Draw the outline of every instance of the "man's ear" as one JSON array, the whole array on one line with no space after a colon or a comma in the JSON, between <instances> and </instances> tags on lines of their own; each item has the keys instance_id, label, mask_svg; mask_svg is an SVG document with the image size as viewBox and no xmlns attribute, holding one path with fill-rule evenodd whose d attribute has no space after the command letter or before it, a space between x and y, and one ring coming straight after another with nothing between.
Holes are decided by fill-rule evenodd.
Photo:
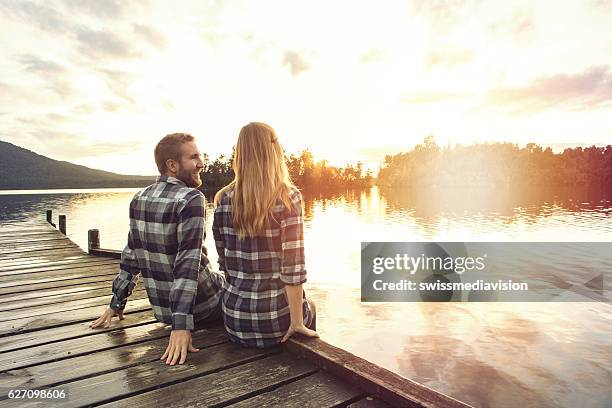
<instances>
[{"instance_id":1,"label":"man's ear","mask_svg":"<svg viewBox=\"0 0 612 408\"><path fill-rule=\"evenodd\" d=\"M178 162L172 159L167 159L165 163L168 170L169 171L173 173L177 173L178 171Z\"/></svg>"}]
</instances>

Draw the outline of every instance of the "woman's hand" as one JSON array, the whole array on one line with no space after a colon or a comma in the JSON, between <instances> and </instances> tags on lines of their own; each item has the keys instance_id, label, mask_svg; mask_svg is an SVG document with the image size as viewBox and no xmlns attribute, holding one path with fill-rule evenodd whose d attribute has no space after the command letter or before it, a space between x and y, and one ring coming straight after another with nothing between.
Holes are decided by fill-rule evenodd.
<instances>
[{"instance_id":1,"label":"woman's hand","mask_svg":"<svg viewBox=\"0 0 612 408\"><path fill-rule=\"evenodd\" d=\"M165 363L169 365L182 364L186 361L188 352L197 352L200 350L193 346L191 331L189 330L172 330L170 336L168 345L160 360L166 360Z\"/></svg>"},{"instance_id":2,"label":"woman's hand","mask_svg":"<svg viewBox=\"0 0 612 408\"><path fill-rule=\"evenodd\" d=\"M289 328L287 332L281 341L283 343L290 338L293 334L298 333L308 337L314 337L318 338L320 336L315 331L308 328L302 323L303 324L294 325L292 324Z\"/></svg>"}]
</instances>

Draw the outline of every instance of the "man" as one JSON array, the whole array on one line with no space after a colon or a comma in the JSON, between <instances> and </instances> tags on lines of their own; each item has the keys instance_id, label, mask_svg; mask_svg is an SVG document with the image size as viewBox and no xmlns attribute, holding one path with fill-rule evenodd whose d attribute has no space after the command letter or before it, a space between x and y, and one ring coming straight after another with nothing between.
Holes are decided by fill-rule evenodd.
<instances>
[{"instance_id":1,"label":"man","mask_svg":"<svg viewBox=\"0 0 612 408\"><path fill-rule=\"evenodd\" d=\"M96 320L89 325L93 328L109 327L113 316L118 316L121 321L127 300L135 286L139 273L141 273L155 316L158 320L173 325L168 345L161 359L170 365L184 364L188 352L197 352L192 343L191 331L195 323L220 319L220 292L224 277L218 273L210 270L210 265L204 245L205 229L205 198L197 188L201 185L200 172L203 167L201 155L195 143L194 137L188 134L177 133L165 136L155 147L155 160L160 174L155 183L136 194L130 204L130 228L127 245L122 253L119 273L113 283L113 296L109 308Z\"/></svg>"}]
</instances>

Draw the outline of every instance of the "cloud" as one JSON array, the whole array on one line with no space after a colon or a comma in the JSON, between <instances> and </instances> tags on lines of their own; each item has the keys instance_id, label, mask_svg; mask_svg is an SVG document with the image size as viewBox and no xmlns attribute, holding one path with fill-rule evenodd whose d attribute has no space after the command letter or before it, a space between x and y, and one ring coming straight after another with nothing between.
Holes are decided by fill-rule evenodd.
<instances>
[{"instance_id":1,"label":"cloud","mask_svg":"<svg viewBox=\"0 0 612 408\"><path fill-rule=\"evenodd\" d=\"M78 11L100 18L115 19L121 16L123 11L121 3L119 0L106 0L102 1L98 0L64 0L64 4L73 12Z\"/></svg>"},{"instance_id":2,"label":"cloud","mask_svg":"<svg viewBox=\"0 0 612 408\"><path fill-rule=\"evenodd\" d=\"M612 0L592 0L592 4L596 6L596 7L600 7L606 9L612 10Z\"/></svg>"},{"instance_id":3,"label":"cloud","mask_svg":"<svg viewBox=\"0 0 612 408\"><path fill-rule=\"evenodd\" d=\"M85 144L83 147L85 150L87 155L92 156L102 156L112 154L122 154L126 153L128 154L138 150L144 145L141 141L135 140L125 140L121 142L98 142Z\"/></svg>"},{"instance_id":4,"label":"cloud","mask_svg":"<svg viewBox=\"0 0 612 408\"><path fill-rule=\"evenodd\" d=\"M118 112L122 110L122 106L119 104L115 102L111 101L103 101L102 104L103 110L107 112Z\"/></svg>"},{"instance_id":5,"label":"cloud","mask_svg":"<svg viewBox=\"0 0 612 408\"><path fill-rule=\"evenodd\" d=\"M214 47L221 47L224 43L230 39L230 35L229 33L221 31L207 28L201 32L201 36L204 41L208 44Z\"/></svg>"},{"instance_id":6,"label":"cloud","mask_svg":"<svg viewBox=\"0 0 612 408\"><path fill-rule=\"evenodd\" d=\"M506 88L495 89L488 92L480 108L506 110L513 114L533 113L553 108L572 110L584 110L612 106L612 73L607 65L587 68L584 72L575 74L560 74L536 78L524 87Z\"/></svg>"},{"instance_id":7,"label":"cloud","mask_svg":"<svg viewBox=\"0 0 612 408\"><path fill-rule=\"evenodd\" d=\"M290 72L293 77L295 77L301 73L306 71L311 67L301 54L295 51L286 51L283 58L283 66L288 66Z\"/></svg>"},{"instance_id":8,"label":"cloud","mask_svg":"<svg viewBox=\"0 0 612 408\"><path fill-rule=\"evenodd\" d=\"M448 68L468 63L475 59L475 55L474 51L467 49L455 48L447 46L442 46L429 53L426 64L428 69L437 67Z\"/></svg>"},{"instance_id":9,"label":"cloud","mask_svg":"<svg viewBox=\"0 0 612 408\"><path fill-rule=\"evenodd\" d=\"M51 113L46 115L47 118L54 123L61 122L72 123L74 120L74 118L63 114L55 113Z\"/></svg>"},{"instance_id":10,"label":"cloud","mask_svg":"<svg viewBox=\"0 0 612 408\"><path fill-rule=\"evenodd\" d=\"M9 2L0 3L0 9L7 16L17 20L29 26L34 26L44 31L61 36L78 43L78 49L84 56L98 60L105 57L120 58L128 58L141 57L143 53L132 47L133 38L123 39L116 34L117 31L90 29L86 24L73 10L83 11L97 18L114 18L116 23L120 23L119 16L122 12L121 3L113 2L87 1L83 2L74 0L61 3L54 3L51 7L45 3L37 4L29 1ZM149 29L149 35L153 35L153 31Z\"/></svg>"},{"instance_id":11,"label":"cloud","mask_svg":"<svg viewBox=\"0 0 612 408\"><path fill-rule=\"evenodd\" d=\"M63 15L54 8L43 4L38 4L28 1L18 1L16 2L4 2L0 3L1 10L7 15L21 20L29 24L33 24L42 30L54 33L63 33L70 30L72 24L67 23Z\"/></svg>"},{"instance_id":12,"label":"cloud","mask_svg":"<svg viewBox=\"0 0 612 408\"><path fill-rule=\"evenodd\" d=\"M493 34L508 35L518 42L528 42L532 40L536 29L534 18L532 14L524 10L517 9L513 14L495 22L495 23L487 25L486 30Z\"/></svg>"},{"instance_id":13,"label":"cloud","mask_svg":"<svg viewBox=\"0 0 612 408\"><path fill-rule=\"evenodd\" d=\"M162 50L166 47L167 41L163 34L155 28L143 25L137 24L133 26L134 32L142 38L148 41L152 45L158 49Z\"/></svg>"},{"instance_id":14,"label":"cloud","mask_svg":"<svg viewBox=\"0 0 612 408\"><path fill-rule=\"evenodd\" d=\"M67 69L63 66L55 62L48 60L44 60L34 55L28 54L20 54L22 55L17 55L15 59L20 63L25 66L26 71L38 74L49 75L59 75L67 73Z\"/></svg>"},{"instance_id":15,"label":"cloud","mask_svg":"<svg viewBox=\"0 0 612 408\"><path fill-rule=\"evenodd\" d=\"M386 54L385 51L375 48L369 50L363 54L361 55L360 60L361 63L368 63L379 62L383 60Z\"/></svg>"},{"instance_id":16,"label":"cloud","mask_svg":"<svg viewBox=\"0 0 612 408\"><path fill-rule=\"evenodd\" d=\"M84 27L79 27L76 31L76 36L77 40L81 45L81 51L92 57L108 57L125 58L140 57L141 53L136 51L131 48L128 42L121 39L112 32L103 30L94 30Z\"/></svg>"},{"instance_id":17,"label":"cloud","mask_svg":"<svg viewBox=\"0 0 612 408\"><path fill-rule=\"evenodd\" d=\"M27 136L35 143L45 147L45 152L57 152L54 158L67 159L96 157L108 155L123 154L129 154L139 149L143 146L143 142L139 140L126 138L119 142L93 141L88 141L82 134L63 132L43 127L39 127L27 132Z\"/></svg>"},{"instance_id":18,"label":"cloud","mask_svg":"<svg viewBox=\"0 0 612 408\"><path fill-rule=\"evenodd\" d=\"M176 110L176 108L173 102L168 98L162 98L161 102L161 106L168 112L175 112Z\"/></svg>"},{"instance_id":19,"label":"cloud","mask_svg":"<svg viewBox=\"0 0 612 408\"><path fill-rule=\"evenodd\" d=\"M477 2L468 0L416 0L412 3L415 14L427 18L433 27L440 31L447 31L463 21L463 17L473 13L469 12Z\"/></svg>"},{"instance_id":20,"label":"cloud","mask_svg":"<svg viewBox=\"0 0 612 408\"><path fill-rule=\"evenodd\" d=\"M42 128L47 129L51 125L56 125L60 122L67 123L73 123L75 118L63 114L57 113L50 113L46 114L41 114L26 116L19 116L14 119L21 124L28 125L32 128L29 129Z\"/></svg>"},{"instance_id":21,"label":"cloud","mask_svg":"<svg viewBox=\"0 0 612 408\"><path fill-rule=\"evenodd\" d=\"M136 101L129 90L130 84L134 81L135 75L124 71L114 70L101 70L99 71L103 76L109 90L113 95L132 105L136 105Z\"/></svg>"},{"instance_id":22,"label":"cloud","mask_svg":"<svg viewBox=\"0 0 612 408\"><path fill-rule=\"evenodd\" d=\"M0 108L4 109L8 109L14 112L28 112L41 107L47 107L54 104L59 104L79 93L77 93L68 79L58 76L48 75L35 80L21 81L18 83L8 83L0 84Z\"/></svg>"},{"instance_id":23,"label":"cloud","mask_svg":"<svg viewBox=\"0 0 612 408\"><path fill-rule=\"evenodd\" d=\"M72 110L72 111L78 115L88 115L93 113L97 111L98 109L98 105L93 103L86 103L75 106Z\"/></svg>"},{"instance_id":24,"label":"cloud","mask_svg":"<svg viewBox=\"0 0 612 408\"><path fill-rule=\"evenodd\" d=\"M512 22L512 31L515 36L521 35L532 32L535 28L535 24L532 17L525 14L516 14Z\"/></svg>"},{"instance_id":25,"label":"cloud","mask_svg":"<svg viewBox=\"0 0 612 408\"><path fill-rule=\"evenodd\" d=\"M15 60L19 63L23 65L26 71L36 75L37 79L45 83L47 88L54 92L63 98L67 98L79 93L73 87L68 77L69 71L63 66L53 61L42 59L34 55L28 54L16 55Z\"/></svg>"},{"instance_id":26,"label":"cloud","mask_svg":"<svg viewBox=\"0 0 612 408\"><path fill-rule=\"evenodd\" d=\"M434 91L419 91L404 98L400 101L404 104L427 104L448 101L448 100L459 99L468 96L467 94L459 93L446 92Z\"/></svg>"}]
</instances>

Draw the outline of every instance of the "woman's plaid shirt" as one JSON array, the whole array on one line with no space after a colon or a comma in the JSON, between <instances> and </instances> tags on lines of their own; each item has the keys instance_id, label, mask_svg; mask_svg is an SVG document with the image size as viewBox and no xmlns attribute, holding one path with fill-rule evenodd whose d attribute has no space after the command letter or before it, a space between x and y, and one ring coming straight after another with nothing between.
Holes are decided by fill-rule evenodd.
<instances>
[{"instance_id":1,"label":"woman's plaid shirt","mask_svg":"<svg viewBox=\"0 0 612 408\"><path fill-rule=\"evenodd\" d=\"M297 285L306 282L306 272L304 258L302 203L301 193L295 188L290 193L291 208L286 208L280 201L274 207L266 229L257 237L239 240L234 230L232 219L232 203L233 189L223 194L214 212L213 233L219 257L219 269L225 272L226 278L222 299L225 326L232 340L243 345L263 348L278 344L290 326L289 308L284 289L285 285Z\"/></svg>"},{"instance_id":2,"label":"woman's plaid shirt","mask_svg":"<svg viewBox=\"0 0 612 408\"><path fill-rule=\"evenodd\" d=\"M130 204L130 230L128 236L128 243L122 253L120 271L113 283L113 296L110 307L114 309L123 309L129 296L135 286L139 274L142 274L145 287L156 318L161 321L172 325L172 329L192 330L196 322L209 316L218 306L221 288L223 284L223 276L210 270L210 265L204 245L205 231L205 198L200 191L188 187L181 181L172 177L160 176L155 183L136 194Z\"/></svg>"}]
</instances>

